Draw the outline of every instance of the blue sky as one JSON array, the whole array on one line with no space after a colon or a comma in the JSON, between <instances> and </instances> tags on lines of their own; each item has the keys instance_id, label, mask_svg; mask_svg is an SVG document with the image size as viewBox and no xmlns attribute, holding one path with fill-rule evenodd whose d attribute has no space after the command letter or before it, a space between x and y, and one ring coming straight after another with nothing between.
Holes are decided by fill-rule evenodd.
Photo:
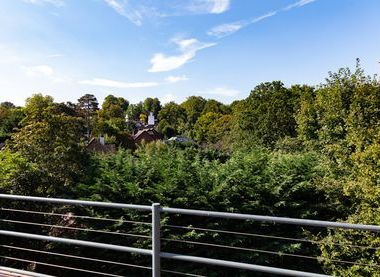
<instances>
[{"instance_id":1,"label":"blue sky","mask_svg":"<svg viewBox=\"0 0 380 277\"><path fill-rule=\"evenodd\" d=\"M371 75L380 72L380 1L376 0L79 0L1 0L0 8L0 101L11 101L22 106L26 98L37 92L53 96L56 101L74 101L87 92L95 94L100 101L109 93L124 97L133 103L148 97L158 97L164 102L173 101L181 102L189 95L201 95L206 98L214 98L226 103L246 97L254 86L264 81L281 80L287 85L298 83L317 84L323 81L329 71L334 71L343 66L354 66L356 57L360 58L367 73Z\"/></svg>"}]
</instances>

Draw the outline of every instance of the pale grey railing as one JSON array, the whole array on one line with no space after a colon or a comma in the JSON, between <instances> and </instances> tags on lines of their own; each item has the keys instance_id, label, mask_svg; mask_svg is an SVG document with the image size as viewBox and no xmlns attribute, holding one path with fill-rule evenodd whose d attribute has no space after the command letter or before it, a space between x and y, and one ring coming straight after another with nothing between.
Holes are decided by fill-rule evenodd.
<instances>
[{"instance_id":1,"label":"pale grey railing","mask_svg":"<svg viewBox=\"0 0 380 277\"><path fill-rule=\"evenodd\" d=\"M161 240L161 214L165 213L170 214L178 214L195 216L254 221L297 225L298 226L306 226L330 228L337 228L375 232L380 232L380 226L374 225L353 224L347 223L312 220L256 215L218 212L186 209L181 209L162 207L158 204L154 204L150 206L116 203L99 202L38 197L0 194L0 199L6 200L17 201L40 202L54 204L61 204L77 206L86 206L121 209L128 209L140 211L148 211L152 213L151 232L152 249L144 249L104 243L33 234L26 232L17 232L10 230L0 230L0 236L7 237L14 237L53 242L78 246L98 248L116 251L134 253L151 256L152 258L152 266L144 268L151 269L153 277L159 277L162 272L174 273L190 276L198 276L193 274L189 274L168 270L161 270L161 258L210 265L242 269L257 272L287 276L305 276L316 277L329 276L320 274L266 266L244 263L234 261L206 258L165 252L161 252L160 244ZM28 224L40 226L53 226L41 223L21 222L0 218L0 222L4 222ZM75 256L47 252L28 249L31 251L49 254L53 254L64 257L81 258ZM100 273L67 267L62 268L77 270L89 273ZM35 213L46 214L42 212L22 210L26 213ZM15 261L19 261L34 262L23 259L13 258ZM105 276L118 276L111 273L101 273ZM102 261L96 259L88 258L83 258L84 260ZM197 243L207 247L208 243ZM2 211L12 210L1 207ZM101 232L103 231L88 230L86 231ZM1 257L5 259L13 259L10 257ZM220 231L235 234L236 232ZM60 226L63 228L80 229ZM208 229L197 228L201 230L212 230ZM247 233L238 233L248 235ZM17 248L23 250L27 249Z\"/></svg>"}]
</instances>

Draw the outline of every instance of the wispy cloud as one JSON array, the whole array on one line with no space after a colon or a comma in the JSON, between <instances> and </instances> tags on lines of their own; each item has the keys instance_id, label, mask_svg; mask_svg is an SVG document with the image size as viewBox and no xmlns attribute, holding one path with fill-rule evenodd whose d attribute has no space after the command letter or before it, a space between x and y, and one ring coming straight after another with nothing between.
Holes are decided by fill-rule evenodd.
<instances>
[{"instance_id":1,"label":"wispy cloud","mask_svg":"<svg viewBox=\"0 0 380 277\"><path fill-rule=\"evenodd\" d=\"M235 89L230 88L225 86L221 87L218 87L207 90L205 90L197 93L203 94L201 95L206 94L217 96L226 97L234 97L238 96L241 92Z\"/></svg>"},{"instance_id":2,"label":"wispy cloud","mask_svg":"<svg viewBox=\"0 0 380 277\"><path fill-rule=\"evenodd\" d=\"M212 28L212 29L207 32L208 35L213 36L218 38L222 38L223 37L228 36L238 31L245 26L246 26L246 24L242 22L233 22L235 23L230 23L222 24Z\"/></svg>"},{"instance_id":3,"label":"wispy cloud","mask_svg":"<svg viewBox=\"0 0 380 277\"><path fill-rule=\"evenodd\" d=\"M175 83L183 81L186 81L190 79L187 76L183 75L181 76L169 76L165 78L165 81L169 83Z\"/></svg>"},{"instance_id":4,"label":"wispy cloud","mask_svg":"<svg viewBox=\"0 0 380 277\"><path fill-rule=\"evenodd\" d=\"M218 14L226 12L230 7L230 0L209 0L212 4L213 5L210 11L210 13Z\"/></svg>"},{"instance_id":5,"label":"wispy cloud","mask_svg":"<svg viewBox=\"0 0 380 277\"><path fill-rule=\"evenodd\" d=\"M141 0L103 0L107 5L113 9L119 14L125 17L137 26L141 26L144 22L146 20L176 16L180 16L204 14L220 14L229 10L231 0L177 0L163 1ZM62 0L27 0L30 1L64 1Z\"/></svg>"},{"instance_id":6,"label":"wispy cloud","mask_svg":"<svg viewBox=\"0 0 380 277\"><path fill-rule=\"evenodd\" d=\"M273 16L277 14L277 11L272 11L260 16L247 20L230 23L228 23L222 24L212 28L212 29L207 32L208 35L213 36L218 38L222 38L231 35L236 32L245 27L249 26L249 25L257 23L265 19Z\"/></svg>"},{"instance_id":7,"label":"wispy cloud","mask_svg":"<svg viewBox=\"0 0 380 277\"><path fill-rule=\"evenodd\" d=\"M143 21L143 16L141 12L137 9L133 8L130 4L128 0L104 0L106 3L118 13L123 16L127 18L133 23L138 26L141 26Z\"/></svg>"},{"instance_id":8,"label":"wispy cloud","mask_svg":"<svg viewBox=\"0 0 380 277\"><path fill-rule=\"evenodd\" d=\"M226 12L230 7L230 0L192 0L189 5L185 6L187 10L193 13L200 14L204 13L205 14L220 14Z\"/></svg>"},{"instance_id":9,"label":"wispy cloud","mask_svg":"<svg viewBox=\"0 0 380 277\"><path fill-rule=\"evenodd\" d=\"M146 82L127 82L119 81L103 78L94 78L86 80L79 81L78 83L84 85L96 86L112 88L122 88L126 89L131 88L148 88L161 86L161 85L177 83L179 82L189 80L187 79L189 78L184 75L180 76L170 76L166 77L163 81L159 82L154 82L150 81Z\"/></svg>"},{"instance_id":10,"label":"wispy cloud","mask_svg":"<svg viewBox=\"0 0 380 277\"><path fill-rule=\"evenodd\" d=\"M78 82L81 84L87 85L104 87L113 88L126 88L124 89L131 88L146 88L155 87L159 85L159 83L157 82L124 82L107 79L99 78L95 78L90 80L85 80Z\"/></svg>"},{"instance_id":11,"label":"wispy cloud","mask_svg":"<svg viewBox=\"0 0 380 277\"><path fill-rule=\"evenodd\" d=\"M280 10L275 10L254 18L250 20L243 20L235 22L229 23L225 23L214 27L207 32L208 35L213 36L217 38L222 38L230 35L240 30L245 27L249 26L249 25L257 23L263 20L276 15ZM283 8L282 11L288 11L294 8L299 8L311 3L318 1L316 0L298 0L298 1Z\"/></svg>"},{"instance_id":12,"label":"wispy cloud","mask_svg":"<svg viewBox=\"0 0 380 277\"><path fill-rule=\"evenodd\" d=\"M154 54L154 55L150 61L152 67L147 71L152 72L161 72L170 71L181 67L185 64L193 59L198 51L216 45L215 43L205 43L201 42L194 38L188 39L174 39L173 42L177 45L178 49L177 49L180 54L178 55L169 56L162 53L158 53Z\"/></svg>"},{"instance_id":13,"label":"wispy cloud","mask_svg":"<svg viewBox=\"0 0 380 277\"><path fill-rule=\"evenodd\" d=\"M38 77L50 77L54 75L54 71L53 68L47 65L39 65L37 66L25 66L21 67L25 70L26 77L27 76L31 78Z\"/></svg>"},{"instance_id":14,"label":"wispy cloud","mask_svg":"<svg viewBox=\"0 0 380 277\"><path fill-rule=\"evenodd\" d=\"M24 0L24 2L32 4L41 5L46 4L50 4L59 7L61 7L65 5L65 1L63 0Z\"/></svg>"},{"instance_id":15,"label":"wispy cloud","mask_svg":"<svg viewBox=\"0 0 380 277\"><path fill-rule=\"evenodd\" d=\"M21 68L25 73L26 77L30 79L39 79L44 78L47 80L57 83L61 83L65 82L65 80L57 75L52 67L48 65L39 65L35 66L21 66Z\"/></svg>"},{"instance_id":16,"label":"wispy cloud","mask_svg":"<svg viewBox=\"0 0 380 277\"><path fill-rule=\"evenodd\" d=\"M298 8L314 2L318 0L300 0L296 2L292 4L291 4L284 8L285 12L286 11L290 10L294 8Z\"/></svg>"},{"instance_id":17,"label":"wispy cloud","mask_svg":"<svg viewBox=\"0 0 380 277\"><path fill-rule=\"evenodd\" d=\"M250 23L253 24L261 21L265 19L273 16L277 14L277 11L272 11L270 12L269 12L263 15L257 17L253 19L252 19Z\"/></svg>"}]
</instances>

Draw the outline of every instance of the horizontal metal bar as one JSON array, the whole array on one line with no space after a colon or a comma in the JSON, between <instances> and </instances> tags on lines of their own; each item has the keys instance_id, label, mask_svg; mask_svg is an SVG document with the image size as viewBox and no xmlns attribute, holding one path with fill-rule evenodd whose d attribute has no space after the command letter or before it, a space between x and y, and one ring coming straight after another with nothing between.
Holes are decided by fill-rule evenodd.
<instances>
[{"instance_id":1,"label":"horizontal metal bar","mask_svg":"<svg viewBox=\"0 0 380 277\"><path fill-rule=\"evenodd\" d=\"M124 276L112 274L83 269L64 266L53 264L26 259L12 257L4 256L0 256L0 258L1 258L18 261L29 263L33 263L51 267L55 267L57 268L69 270L82 272L94 274L103 276L118 277L122 277Z\"/></svg>"},{"instance_id":2,"label":"horizontal metal bar","mask_svg":"<svg viewBox=\"0 0 380 277\"><path fill-rule=\"evenodd\" d=\"M294 238L279 236L266 235L255 233L240 232L223 230L204 228L195 227L189 226L167 225L163 225L162 228L172 228L188 230L192 230L204 232L211 232L223 234L229 234L241 236L245 236L263 238L281 240L290 241L294 241L304 243L318 244L325 245L331 245L343 247L349 247L362 249L375 250L380 250L380 247L375 247L360 245L351 244L335 243L323 241L319 241L301 238Z\"/></svg>"},{"instance_id":3,"label":"horizontal metal bar","mask_svg":"<svg viewBox=\"0 0 380 277\"><path fill-rule=\"evenodd\" d=\"M274 251L258 249L242 247L233 246L216 244L210 243L199 242L186 240L168 239L162 238L163 241L183 243L189 244L200 245L210 247L214 247L234 250L245 251L255 252L260 253L273 255L293 257L294 258L299 258L317 260L315 261L323 260L328 261L334 263L338 263L354 265L374 267L380 268L380 265L376 264L368 264L342 260L334 259L322 258L324 257L308 256L299 254L295 254L278 251Z\"/></svg>"},{"instance_id":4,"label":"horizontal metal bar","mask_svg":"<svg viewBox=\"0 0 380 277\"><path fill-rule=\"evenodd\" d=\"M203 275L194 274L190 273L181 272L170 270L165 270L161 269L161 272L163 272L179 275L184 276L199 277L207 277Z\"/></svg>"},{"instance_id":5,"label":"horizontal metal bar","mask_svg":"<svg viewBox=\"0 0 380 277\"><path fill-rule=\"evenodd\" d=\"M21 201L42 202L46 203L65 204L79 206L89 206L104 207L111 208L126 209L130 209L146 211L151 211L151 206L137 205L132 204L114 203L102 202L92 201L72 200L68 199L50 198L38 197L26 196L16 195L0 194L0 199L14 200Z\"/></svg>"},{"instance_id":6,"label":"horizontal metal bar","mask_svg":"<svg viewBox=\"0 0 380 277\"><path fill-rule=\"evenodd\" d=\"M31 239L61 243L81 246L88 247L98 248L110 250L124 252L128 252L141 254L146 255L152 255L152 251L147 249L143 249L131 247L121 246L117 245L86 241L80 240L63 238L47 236L25 233L10 231L0 230L0 235L17 237Z\"/></svg>"},{"instance_id":7,"label":"horizontal metal bar","mask_svg":"<svg viewBox=\"0 0 380 277\"><path fill-rule=\"evenodd\" d=\"M235 262L224 260L206 258L169 253L165 252L161 252L160 257L164 258L183 261L189 262L193 262L212 265L235 268L253 271L271 274L275 274L280 275L298 277L326 277L330 275L327 275L304 272L286 269L280 268L270 267L258 265Z\"/></svg>"},{"instance_id":8,"label":"horizontal metal bar","mask_svg":"<svg viewBox=\"0 0 380 277\"><path fill-rule=\"evenodd\" d=\"M231 219L250 220L264 222L278 223L296 225L309 226L318 227L333 228L337 228L357 230L367 231L380 232L380 226L376 225L372 225L356 224L336 222L316 220L302 219L282 217L266 216L246 214L233 213L219 212L198 210L186 209L171 208L163 207L160 211L173 214L180 214L189 215L210 217Z\"/></svg>"},{"instance_id":9,"label":"horizontal metal bar","mask_svg":"<svg viewBox=\"0 0 380 277\"><path fill-rule=\"evenodd\" d=\"M110 264L123 266L132 267L151 270L152 268L153 267L139 265L129 264L105 260L91 258L65 254L53 252L25 248L8 245L0 245L0 247L18 250L38 253L56 256L75 259L83 260L101 263L105 263ZM165 269L160 270L163 272L186 276L199 277L204 277L206 276L189 273L171 270ZM45 277L50 277L52 276L45 275L41 275L35 274L37 275L32 275L30 276ZM1 271L1 266L0 269Z\"/></svg>"},{"instance_id":10,"label":"horizontal metal bar","mask_svg":"<svg viewBox=\"0 0 380 277\"><path fill-rule=\"evenodd\" d=\"M97 259L72 255L65 254L53 252L31 249L6 245L0 245L0 247L18 250L32 252L44 254L57 256L76 259L97 262L106 263L116 265L129 267L133 267L141 269L151 270L153 268L146 266L136 265L117 262L106 260ZM176 271L162 269L161 271L163 272L175 274L185 276L200 277L204 277L206 276L194 274ZM35 275L38 277L50 277L52 276L42 275Z\"/></svg>"},{"instance_id":11,"label":"horizontal metal bar","mask_svg":"<svg viewBox=\"0 0 380 277\"><path fill-rule=\"evenodd\" d=\"M0 270L6 271L9 272L18 274L27 276L42 277L53 277L50 275L43 274L27 271L11 268L6 267L2 266L0 266Z\"/></svg>"},{"instance_id":12,"label":"horizontal metal bar","mask_svg":"<svg viewBox=\"0 0 380 277\"><path fill-rule=\"evenodd\" d=\"M107 260L98 259L86 257L82 257L74 255L62 254L63 253L52 252L26 248L18 247L7 245L0 245L0 247L15 250L25 251L28 252L37 253L56 256L67 258L83 260L101 263L105 263L110 264L121 266L132 267L136 268L143 269L151 270L151 267L148 267L139 265L123 263Z\"/></svg>"},{"instance_id":13,"label":"horizontal metal bar","mask_svg":"<svg viewBox=\"0 0 380 277\"><path fill-rule=\"evenodd\" d=\"M21 221L12 220L0 219L0 222L14 223L15 224L28 225L53 228L61 229L74 230L86 232L91 232L104 234L115 235L125 236L129 237L133 237L151 239L151 237L146 235L139 234L125 233L116 232L94 229L82 228L65 226L37 223L33 222Z\"/></svg>"},{"instance_id":14,"label":"horizontal metal bar","mask_svg":"<svg viewBox=\"0 0 380 277\"><path fill-rule=\"evenodd\" d=\"M0 208L1 211L6 211L19 213L34 214L44 215L62 217L76 218L83 219L105 221L120 223L141 224L147 225L151 225L151 223L149 222L134 221L130 220L119 219L100 217L84 216L72 214L73 213L66 213L66 214L50 212L42 212L27 210L14 209L6 208Z\"/></svg>"},{"instance_id":15,"label":"horizontal metal bar","mask_svg":"<svg viewBox=\"0 0 380 277\"><path fill-rule=\"evenodd\" d=\"M162 207L160 210L167 213L178 214L201 216L232 219L251 220L265 222L288 224L296 225L331 228L337 228L357 230L367 231L380 232L380 226L376 225L353 224L349 223L327 221L302 219L282 217L266 216L246 214L232 213L209 211L187 209L183 209ZM147 211L151 211L151 206L137 205L132 204L112 203L91 201L71 200L67 199L49 198L25 196L16 195L0 194L0 199L17 200L62 204L104 207L125 209L123 208Z\"/></svg>"},{"instance_id":16,"label":"horizontal metal bar","mask_svg":"<svg viewBox=\"0 0 380 277\"><path fill-rule=\"evenodd\" d=\"M163 238L162 240L164 241L181 243L197 245L227 249L243 251L255 252L259 253L275 255L282 256L287 256L289 257L300 258L318 260L318 257L295 254L283 252L279 252L259 249L233 246L216 244L210 243L191 241L187 240L167 239Z\"/></svg>"},{"instance_id":17,"label":"horizontal metal bar","mask_svg":"<svg viewBox=\"0 0 380 277\"><path fill-rule=\"evenodd\" d=\"M16 275L15 274L17 273L13 273L2 271L0 269L0 276L3 277L20 277Z\"/></svg>"}]
</instances>

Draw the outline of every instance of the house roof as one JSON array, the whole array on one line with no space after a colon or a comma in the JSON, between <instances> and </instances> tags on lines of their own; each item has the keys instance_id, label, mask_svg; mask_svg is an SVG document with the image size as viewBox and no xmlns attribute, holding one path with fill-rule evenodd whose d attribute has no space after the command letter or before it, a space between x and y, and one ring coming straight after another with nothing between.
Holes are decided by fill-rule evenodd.
<instances>
[{"instance_id":1,"label":"house roof","mask_svg":"<svg viewBox=\"0 0 380 277\"><path fill-rule=\"evenodd\" d=\"M113 144L106 144L104 145L99 142L99 139L95 138L92 138L86 147L88 151L93 152L106 154L104 153L112 153L116 151L116 146Z\"/></svg>"},{"instance_id":2,"label":"house roof","mask_svg":"<svg viewBox=\"0 0 380 277\"><path fill-rule=\"evenodd\" d=\"M153 140L155 140L162 139L162 135L153 128L144 128L146 129L139 130L133 137L133 138L135 141L137 140L144 135L148 135Z\"/></svg>"}]
</instances>

